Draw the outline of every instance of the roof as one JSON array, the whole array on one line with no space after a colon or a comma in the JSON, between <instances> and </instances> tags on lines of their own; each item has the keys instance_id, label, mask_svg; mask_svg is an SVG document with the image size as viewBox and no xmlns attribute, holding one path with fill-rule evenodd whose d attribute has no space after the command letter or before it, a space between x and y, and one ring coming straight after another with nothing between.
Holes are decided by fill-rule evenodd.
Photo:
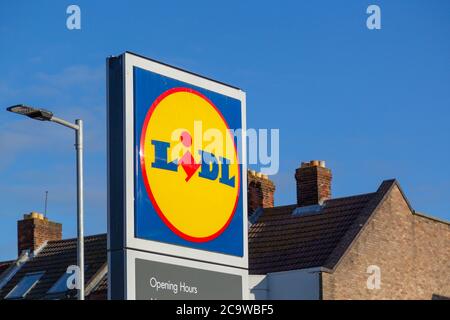
<instances>
[{"instance_id":1,"label":"roof","mask_svg":"<svg viewBox=\"0 0 450 320\"><path fill-rule=\"evenodd\" d=\"M49 295L48 291L66 271L68 266L77 264L77 238L54 241L49 241L38 254L25 263L0 291L0 299L4 298L18 283L26 274L40 272L45 272L39 281L26 296L26 299L51 299L74 298L76 294L76 290L72 290L68 292L60 294ZM85 237L85 261L86 269L85 274L86 284L89 284L92 279L94 279L98 272L105 264L107 260L107 238L105 234L91 236Z\"/></svg>"},{"instance_id":2,"label":"roof","mask_svg":"<svg viewBox=\"0 0 450 320\"><path fill-rule=\"evenodd\" d=\"M0 276L1 276L3 272L7 270L15 261L11 260L12 261L6 261L0 262Z\"/></svg>"},{"instance_id":3,"label":"roof","mask_svg":"<svg viewBox=\"0 0 450 320\"><path fill-rule=\"evenodd\" d=\"M381 201L384 196L396 182L395 180L388 180L383 182L377 192L348 197L326 200L320 208L311 208L311 213L293 214L298 205L283 206L265 209L257 221L249 228L249 274L265 274L271 272L275 272L318 267L333 268L348 248L376 207Z\"/></svg>"}]
</instances>

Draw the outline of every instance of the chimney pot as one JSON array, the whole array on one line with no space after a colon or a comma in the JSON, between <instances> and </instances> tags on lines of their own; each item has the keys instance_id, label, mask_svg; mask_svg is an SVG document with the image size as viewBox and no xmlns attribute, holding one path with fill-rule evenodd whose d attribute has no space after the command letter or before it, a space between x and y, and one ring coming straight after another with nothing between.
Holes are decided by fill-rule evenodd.
<instances>
[{"instance_id":1,"label":"chimney pot","mask_svg":"<svg viewBox=\"0 0 450 320\"><path fill-rule=\"evenodd\" d=\"M297 206L304 206L322 204L324 200L331 198L331 187L332 175L331 170L325 167L325 161L313 160L309 162L303 162L300 168L296 169L295 177L297 184Z\"/></svg>"}]
</instances>

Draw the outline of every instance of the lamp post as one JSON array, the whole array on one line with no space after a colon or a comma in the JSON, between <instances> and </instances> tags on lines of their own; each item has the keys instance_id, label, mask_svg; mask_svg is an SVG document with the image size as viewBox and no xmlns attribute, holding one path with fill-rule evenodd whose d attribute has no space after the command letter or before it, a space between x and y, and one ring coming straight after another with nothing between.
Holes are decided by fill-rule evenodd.
<instances>
[{"instance_id":1,"label":"lamp post","mask_svg":"<svg viewBox=\"0 0 450 320\"><path fill-rule=\"evenodd\" d=\"M16 105L7 108L7 111L26 116L36 120L45 121L51 121L74 130L75 130L75 141L77 165L77 226L78 252L77 256L79 271L79 279L78 300L84 300L84 235L83 216L84 212L83 185L83 123L81 119L77 119L74 124L62 119L55 117L52 112L44 109L39 109L24 105Z\"/></svg>"}]
</instances>

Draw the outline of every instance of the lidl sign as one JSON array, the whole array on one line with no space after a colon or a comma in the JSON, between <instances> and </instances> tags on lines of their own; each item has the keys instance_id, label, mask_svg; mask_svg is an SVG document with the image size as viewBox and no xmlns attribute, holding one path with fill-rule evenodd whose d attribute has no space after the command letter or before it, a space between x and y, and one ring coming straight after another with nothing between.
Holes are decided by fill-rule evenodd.
<instances>
[{"instance_id":1,"label":"lidl sign","mask_svg":"<svg viewBox=\"0 0 450 320\"><path fill-rule=\"evenodd\" d=\"M221 96L217 95L216 105L207 96L209 92L201 92L186 86L175 86L165 91L168 82L164 81L163 92L151 102L151 108L146 107L145 98L137 99L147 111L142 126L139 142L139 159L141 172L137 186L137 216L142 215L136 234L148 239L164 240L164 234L173 234L171 241L188 246L199 247L200 243L206 248L208 242L211 250L238 255L242 255L242 221L241 170L236 147L227 122L220 109L226 108L235 109L228 112L240 120L240 102L223 100ZM216 130L219 135L230 139L233 145L231 157L225 154L214 154L203 149L203 142L193 143L194 124L201 123L203 130ZM136 70L137 90L146 90L138 85L140 80L145 84L146 71ZM234 239L240 246L224 241L217 241L221 237L226 237L227 232L229 240ZM151 223L150 214L154 220L162 220L164 226ZM171 157L176 146L180 149L175 156ZM141 192L144 185L146 192ZM235 223L230 226L234 218Z\"/></svg>"},{"instance_id":2,"label":"lidl sign","mask_svg":"<svg viewBox=\"0 0 450 320\"><path fill-rule=\"evenodd\" d=\"M126 53L120 57L108 59L108 142L109 220L108 226L110 261L116 253L125 270L134 270L134 260L128 250L135 250L216 264L233 268L239 268L238 277L242 278L242 270L248 269L246 195L245 140L239 138L245 128L245 93L234 87L130 53ZM123 281L125 287L129 288L132 279L127 275ZM123 290L128 294L132 297L130 290Z\"/></svg>"}]
</instances>

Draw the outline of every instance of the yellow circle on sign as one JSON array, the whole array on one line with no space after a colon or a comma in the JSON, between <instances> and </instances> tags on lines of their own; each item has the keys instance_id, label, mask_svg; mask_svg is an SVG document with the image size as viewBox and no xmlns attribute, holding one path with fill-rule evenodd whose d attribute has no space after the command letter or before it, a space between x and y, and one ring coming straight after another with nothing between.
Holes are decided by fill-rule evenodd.
<instances>
[{"instance_id":1,"label":"yellow circle on sign","mask_svg":"<svg viewBox=\"0 0 450 320\"><path fill-rule=\"evenodd\" d=\"M240 189L238 157L234 140L222 115L210 100L198 92L187 88L174 88L163 93L153 104L147 114L142 130L140 152L141 167L147 192L159 216L172 231L186 240L196 242L204 242L214 239L223 232L231 221L237 206Z\"/></svg>"}]
</instances>

